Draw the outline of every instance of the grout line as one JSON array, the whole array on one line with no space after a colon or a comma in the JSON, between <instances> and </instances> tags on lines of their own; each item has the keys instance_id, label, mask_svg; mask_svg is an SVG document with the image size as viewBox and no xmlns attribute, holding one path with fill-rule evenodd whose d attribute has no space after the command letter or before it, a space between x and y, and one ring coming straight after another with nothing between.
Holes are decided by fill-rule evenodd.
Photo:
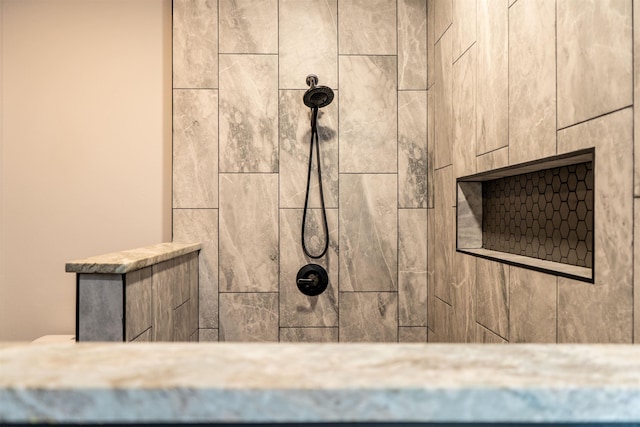
<instances>
[{"instance_id":1,"label":"grout line","mask_svg":"<svg viewBox=\"0 0 640 427\"><path fill-rule=\"evenodd\" d=\"M624 110L628 108L633 108L633 103L601 114L566 126L558 129L558 132L563 131L582 124L611 115Z\"/></svg>"},{"instance_id":2,"label":"grout line","mask_svg":"<svg viewBox=\"0 0 640 427\"><path fill-rule=\"evenodd\" d=\"M218 135L217 139L218 161L218 173L216 177L217 182L218 196L217 223L217 231L216 235L217 245L217 271L214 273L217 281L217 311L216 315L218 334L218 343L220 340L222 325L221 319L220 280L220 220L221 216L220 193L220 176L221 172L220 163L220 108L221 101L220 66L220 3L218 0L217 5L217 14L216 18L217 24L217 65L218 69L216 70L218 83L217 110L217 118L218 124L217 131Z\"/></svg>"},{"instance_id":3,"label":"grout line","mask_svg":"<svg viewBox=\"0 0 640 427\"><path fill-rule=\"evenodd\" d=\"M447 305L448 305L448 306L453 308L451 304L439 297L434 293L434 297Z\"/></svg>"},{"instance_id":4,"label":"grout line","mask_svg":"<svg viewBox=\"0 0 640 427\"><path fill-rule=\"evenodd\" d=\"M477 41L475 41L467 48L452 62L452 66L456 64L462 57L476 45ZM477 64L477 60L476 58L476 62Z\"/></svg>"}]
</instances>

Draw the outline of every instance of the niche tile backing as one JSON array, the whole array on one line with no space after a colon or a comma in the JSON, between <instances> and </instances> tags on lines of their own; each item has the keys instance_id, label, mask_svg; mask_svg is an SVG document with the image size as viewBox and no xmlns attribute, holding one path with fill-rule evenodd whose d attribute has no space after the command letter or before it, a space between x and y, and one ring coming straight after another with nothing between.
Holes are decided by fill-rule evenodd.
<instances>
[{"instance_id":1,"label":"niche tile backing","mask_svg":"<svg viewBox=\"0 0 640 427\"><path fill-rule=\"evenodd\" d=\"M585 162L491 180L482 182L483 211L482 228L482 246L486 249L516 254L539 259L588 268L592 268L593 250L593 162Z\"/></svg>"}]
</instances>

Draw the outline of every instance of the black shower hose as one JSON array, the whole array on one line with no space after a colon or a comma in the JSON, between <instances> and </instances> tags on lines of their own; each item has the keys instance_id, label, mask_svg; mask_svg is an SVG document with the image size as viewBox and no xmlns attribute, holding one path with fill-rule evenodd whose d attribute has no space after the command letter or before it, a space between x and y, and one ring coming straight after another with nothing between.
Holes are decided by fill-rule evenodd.
<instances>
[{"instance_id":1,"label":"black shower hose","mask_svg":"<svg viewBox=\"0 0 640 427\"><path fill-rule=\"evenodd\" d=\"M303 250L306 255L311 258L316 259L323 257L327 252L329 245L329 235L322 183L321 167L319 141L316 123L317 122L318 108L316 107L312 109L311 128L310 155L309 156L308 169L306 191L302 222L301 241ZM310 253L306 246L305 239L305 228L309 197L313 154L314 140L315 141L318 179L320 196L322 211L325 239L324 247L320 254L316 255Z\"/></svg>"}]
</instances>

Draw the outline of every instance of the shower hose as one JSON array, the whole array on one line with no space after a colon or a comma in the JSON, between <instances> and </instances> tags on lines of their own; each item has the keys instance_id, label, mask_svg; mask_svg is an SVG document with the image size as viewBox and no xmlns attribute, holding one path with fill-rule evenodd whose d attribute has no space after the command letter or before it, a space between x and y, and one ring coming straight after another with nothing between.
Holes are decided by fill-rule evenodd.
<instances>
[{"instance_id":1,"label":"shower hose","mask_svg":"<svg viewBox=\"0 0 640 427\"><path fill-rule=\"evenodd\" d=\"M318 107L312 108L311 127L311 136L306 191L302 222L301 241L303 250L306 255L311 258L316 259L323 257L327 252L329 245L329 235L324 197L323 191L320 158L319 140L316 123L317 123ZM319 188L325 238L324 247L320 254L316 255L310 253L306 246L305 237L305 228L310 190L311 175L314 141L315 141L317 165L317 169Z\"/></svg>"}]
</instances>

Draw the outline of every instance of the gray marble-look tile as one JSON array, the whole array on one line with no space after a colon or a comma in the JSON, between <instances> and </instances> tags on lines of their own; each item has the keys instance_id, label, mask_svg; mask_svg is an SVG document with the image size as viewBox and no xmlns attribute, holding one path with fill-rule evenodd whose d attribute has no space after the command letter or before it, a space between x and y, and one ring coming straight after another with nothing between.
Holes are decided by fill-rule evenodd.
<instances>
[{"instance_id":1,"label":"gray marble-look tile","mask_svg":"<svg viewBox=\"0 0 640 427\"><path fill-rule=\"evenodd\" d=\"M453 20L453 57L454 61L458 59L476 40L476 0L453 0L452 10Z\"/></svg>"},{"instance_id":2,"label":"gray marble-look tile","mask_svg":"<svg viewBox=\"0 0 640 427\"><path fill-rule=\"evenodd\" d=\"M327 254L319 259L312 259L305 256L301 247L301 240L302 209L280 209L280 326L287 327L338 326L338 214L336 209L327 210L327 220L329 228L330 242ZM298 270L308 263L319 264L325 268L329 276L329 286L323 293L317 296L307 296L300 292L296 284ZM323 248L325 238L321 210L314 209L307 212L305 239L307 243L307 249L313 254L320 254Z\"/></svg>"},{"instance_id":3,"label":"gray marble-look tile","mask_svg":"<svg viewBox=\"0 0 640 427\"><path fill-rule=\"evenodd\" d=\"M278 290L278 196L277 192L278 180L277 174L220 174L220 249L219 253L220 271L220 292L266 292Z\"/></svg>"},{"instance_id":4,"label":"gray marble-look tile","mask_svg":"<svg viewBox=\"0 0 640 427\"><path fill-rule=\"evenodd\" d=\"M198 258L199 265L198 271L199 328L218 328L218 210L210 209L173 209L173 241L198 241L203 245Z\"/></svg>"},{"instance_id":5,"label":"gray marble-look tile","mask_svg":"<svg viewBox=\"0 0 640 427\"><path fill-rule=\"evenodd\" d=\"M429 228L429 238L433 244L432 248L433 252L430 251L428 255L429 262L433 265L433 273L429 280L430 286L433 286L433 294L447 303L451 303L451 287L454 281L452 260L456 242L455 229L455 209L446 196L448 187L452 180L451 175L451 166L437 171L435 173L436 182L435 187L438 193L436 201L436 207L433 211L433 222L433 226Z\"/></svg>"},{"instance_id":6,"label":"gray marble-look tile","mask_svg":"<svg viewBox=\"0 0 640 427\"><path fill-rule=\"evenodd\" d=\"M477 313L476 318L478 323L505 339L509 339L508 333L509 329L509 265L480 258L477 258L477 266L476 285L477 293L476 297L477 301L476 309Z\"/></svg>"},{"instance_id":7,"label":"gray marble-look tile","mask_svg":"<svg viewBox=\"0 0 640 427\"><path fill-rule=\"evenodd\" d=\"M449 334L451 342L472 343L476 341L476 314L475 310L476 282L476 263L478 258L465 254L454 252L453 256L454 274L453 272L454 280L451 293L452 303L452 312L450 320L450 329Z\"/></svg>"},{"instance_id":8,"label":"gray marble-look tile","mask_svg":"<svg viewBox=\"0 0 640 427\"><path fill-rule=\"evenodd\" d=\"M153 312L154 324L152 330L152 341L173 341L173 322L174 312L171 301L172 297L171 287L172 283L168 277L170 270L164 270L158 274L154 268L152 285L153 295Z\"/></svg>"},{"instance_id":9,"label":"gray marble-look tile","mask_svg":"<svg viewBox=\"0 0 640 427\"><path fill-rule=\"evenodd\" d=\"M220 53L247 53L272 54L278 52L278 0L219 0L219 47Z\"/></svg>"},{"instance_id":10,"label":"gray marble-look tile","mask_svg":"<svg viewBox=\"0 0 640 427\"><path fill-rule=\"evenodd\" d=\"M123 318L125 311L123 304L123 276L119 274L80 274L79 278L77 302L78 306L78 341L123 341Z\"/></svg>"},{"instance_id":11,"label":"gray marble-look tile","mask_svg":"<svg viewBox=\"0 0 640 427\"><path fill-rule=\"evenodd\" d=\"M219 168L221 172L278 172L278 55L220 55L220 106L219 129L220 163Z\"/></svg>"},{"instance_id":12,"label":"gray marble-look tile","mask_svg":"<svg viewBox=\"0 0 640 427\"><path fill-rule=\"evenodd\" d=\"M190 304L188 300L174 310L173 321L173 341L180 342L185 342L190 341L190 337L198 325L191 324L190 319Z\"/></svg>"},{"instance_id":13,"label":"gray marble-look tile","mask_svg":"<svg viewBox=\"0 0 640 427\"><path fill-rule=\"evenodd\" d=\"M459 182L458 186L457 213L457 248L482 248L482 222L483 218L482 193L482 182Z\"/></svg>"},{"instance_id":14,"label":"gray marble-look tile","mask_svg":"<svg viewBox=\"0 0 640 427\"><path fill-rule=\"evenodd\" d=\"M556 334L557 320L557 277L555 276L517 267L511 265L510 270L509 325L509 338L511 343L554 343L558 340Z\"/></svg>"},{"instance_id":15,"label":"gray marble-look tile","mask_svg":"<svg viewBox=\"0 0 640 427\"><path fill-rule=\"evenodd\" d=\"M412 89L423 90L427 89L427 0L398 0L398 89Z\"/></svg>"},{"instance_id":16,"label":"gray marble-look tile","mask_svg":"<svg viewBox=\"0 0 640 427\"><path fill-rule=\"evenodd\" d=\"M627 0L564 0L557 3L557 56L558 128L562 128L632 104L633 100L632 51L632 2Z\"/></svg>"},{"instance_id":17,"label":"gray marble-look tile","mask_svg":"<svg viewBox=\"0 0 640 427\"><path fill-rule=\"evenodd\" d=\"M426 310L427 288L427 209L399 209L398 214L398 286L399 326L427 326Z\"/></svg>"},{"instance_id":18,"label":"gray marble-look tile","mask_svg":"<svg viewBox=\"0 0 640 427\"><path fill-rule=\"evenodd\" d=\"M633 83L634 87L633 102L635 107L640 106L640 2L634 0L633 11L633 71ZM640 155L636 155L634 168L635 172L634 179L635 186L634 195L640 198ZM634 153L640 153L640 130L634 133ZM634 108L634 129L640 129L640 108ZM640 313L634 317L640 320Z\"/></svg>"},{"instance_id":19,"label":"gray marble-look tile","mask_svg":"<svg viewBox=\"0 0 640 427\"><path fill-rule=\"evenodd\" d=\"M322 328L318 327L314 328L306 328L280 328L280 342L302 342L306 343L331 342L338 343L339 333L338 328L328 328L326 327Z\"/></svg>"},{"instance_id":20,"label":"gray marble-look tile","mask_svg":"<svg viewBox=\"0 0 640 427\"><path fill-rule=\"evenodd\" d=\"M506 0L477 0L477 101L476 144L477 154L483 154L508 145L508 6Z\"/></svg>"},{"instance_id":21,"label":"gray marble-look tile","mask_svg":"<svg viewBox=\"0 0 640 427\"><path fill-rule=\"evenodd\" d=\"M340 56L339 61L340 97L339 112L340 122L339 149L340 172L397 172L397 83L396 56Z\"/></svg>"},{"instance_id":22,"label":"gray marble-look tile","mask_svg":"<svg viewBox=\"0 0 640 427\"><path fill-rule=\"evenodd\" d=\"M218 342L218 329L199 329L198 332L198 341L201 342Z\"/></svg>"},{"instance_id":23,"label":"gray marble-look tile","mask_svg":"<svg viewBox=\"0 0 640 427\"><path fill-rule=\"evenodd\" d=\"M477 173L483 172L503 167L508 166L509 162L509 147L503 147L503 148L496 150L480 155L476 157L476 161Z\"/></svg>"},{"instance_id":24,"label":"gray marble-look tile","mask_svg":"<svg viewBox=\"0 0 640 427\"><path fill-rule=\"evenodd\" d=\"M491 331L479 324L476 324L476 343L493 344L507 344L508 342L501 337L495 334Z\"/></svg>"},{"instance_id":25,"label":"gray marble-look tile","mask_svg":"<svg viewBox=\"0 0 640 427\"><path fill-rule=\"evenodd\" d=\"M304 105L302 100L304 91L300 90L285 90L280 92L279 110L280 142L279 166L280 208L304 208L310 148L310 109ZM325 206L329 208L338 207L338 94L336 90L334 101L329 105L319 110L317 123L321 162L322 182L325 201ZM318 184L316 151L314 148L309 203L309 207L321 207Z\"/></svg>"},{"instance_id":26,"label":"gray marble-look tile","mask_svg":"<svg viewBox=\"0 0 640 427\"><path fill-rule=\"evenodd\" d=\"M342 174L340 180L339 241L340 253L340 291L392 291L397 289L397 176L393 174Z\"/></svg>"},{"instance_id":27,"label":"gray marble-look tile","mask_svg":"<svg viewBox=\"0 0 640 427\"><path fill-rule=\"evenodd\" d=\"M400 91L398 95L398 179L399 183L398 194L399 208L421 208L427 206L427 91Z\"/></svg>"},{"instance_id":28,"label":"gray marble-look tile","mask_svg":"<svg viewBox=\"0 0 640 427\"><path fill-rule=\"evenodd\" d=\"M152 313L152 266L125 274L125 296L126 300L125 315L125 341L131 341L138 336L144 331L152 327L153 320Z\"/></svg>"},{"instance_id":29,"label":"gray marble-look tile","mask_svg":"<svg viewBox=\"0 0 640 427\"><path fill-rule=\"evenodd\" d=\"M429 330L434 332L433 336L429 332L429 342L437 343L445 343L452 342L452 337L450 336L453 311L451 305L436 297L435 297L432 304L433 308L433 321L430 323Z\"/></svg>"},{"instance_id":30,"label":"gray marble-look tile","mask_svg":"<svg viewBox=\"0 0 640 427\"><path fill-rule=\"evenodd\" d=\"M555 0L518 2L509 9L509 162L515 164L550 156L556 154L556 101L555 16Z\"/></svg>"},{"instance_id":31,"label":"gray marble-look tile","mask_svg":"<svg viewBox=\"0 0 640 427\"><path fill-rule=\"evenodd\" d=\"M427 343L427 327L398 327L398 342L403 343Z\"/></svg>"},{"instance_id":32,"label":"gray marble-look tile","mask_svg":"<svg viewBox=\"0 0 640 427\"><path fill-rule=\"evenodd\" d=\"M318 1L314 0L281 0L279 4L279 82L281 89L307 89L305 78L309 74L316 74L319 78L319 83L336 89L338 84L337 45L337 0Z\"/></svg>"},{"instance_id":33,"label":"gray marble-look tile","mask_svg":"<svg viewBox=\"0 0 640 427\"><path fill-rule=\"evenodd\" d=\"M432 87L427 93L427 182L426 199L428 208L434 208L435 193L434 182L435 182L434 173L435 168L434 168L435 124L435 92Z\"/></svg>"},{"instance_id":34,"label":"gray marble-look tile","mask_svg":"<svg viewBox=\"0 0 640 427\"><path fill-rule=\"evenodd\" d=\"M218 11L216 0L174 0L173 5L173 88L216 88L218 84Z\"/></svg>"},{"instance_id":35,"label":"gray marble-look tile","mask_svg":"<svg viewBox=\"0 0 640 427\"><path fill-rule=\"evenodd\" d=\"M605 342L628 343L632 341L633 307L633 119L631 107L558 132L558 152L563 153L589 147L596 147L596 158L594 162L594 269L595 279L594 284L559 278L558 315L558 342Z\"/></svg>"},{"instance_id":36,"label":"gray marble-look tile","mask_svg":"<svg viewBox=\"0 0 640 427\"><path fill-rule=\"evenodd\" d=\"M476 170L476 142L475 138L476 128L476 47L472 46L453 66L453 107L452 111L453 115L453 170L454 178L473 174Z\"/></svg>"},{"instance_id":37,"label":"gray marble-look tile","mask_svg":"<svg viewBox=\"0 0 640 427\"><path fill-rule=\"evenodd\" d=\"M633 311L634 315L634 344L640 344L640 199L635 198L634 201L634 258L634 289L633 293L634 297L634 307Z\"/></svg>"},{"instance_id":38,"label":"gray marble-look tile","mask_svg":"<svg viewBox=\"0 0 640 427\"><path fill-rule=\"evenodd\" d=\"M435 3L432 1L427 1L427 88L429 89L434 83L435 62L434 61L434 48L436 40L435 35L434 25L435 13Z\"/></svg>"},{"instance_id":39,"label":"gray marble-look tile","mask_svg":"<svg viewBox=\"0 0 640 427\"><path fill-rule=\"evenodd\" d=\"M278 317L278 293L220 293L220 318L219 341L224 342L236 341L245 342L277 342L279 338Z\"/></svg>"},{"instance_id":40,"label":"gray marble-look tile","mask_svg":"<svg viewBox=\"0 0 640 427\"><path fill-rule=\"evenodd\" d=\"M435 49L434 100L434 104L429 106L434 108L435 127L434 150L435 160L434 167L437 169L444 167L452 163L453 144L453 90L451 42L452 40L451 31L447 31L435 45Z\"/></svg>"},{"instance_id":41,"label":"gray marble-look tile","mask_svg":"<svg viewBox=\"0 0 640 427\"><path fill-rule=\"evenodd\" d=\"M343 292L340 296L340 342L397 342L398 336L397 299L397 293L393 292Z\"/></svg>"},{"instance_id":42,"label":"gray marble-look tile","mask_svg":"<svg viewBox=\"0 0 640 427\"><path fill-rule=\"evenodd\" d=\"M453 9L452 0L430 0L433 5L434 3L434 28L435 40L437 41L449 27L452 23L453 15Z\"/></svg>"},{"instance_id":43,"label":"gray marble-look tile","mask_svg":"<svg viewBox=\"0 0 640 427\"><path fill-rule=\"evenodd\" d=\"M217 208L218 202L218 95L216 90L189 90L173 90L173 208Z\"/></svg>"},{"instance_id":44,"label":"gray marble-look tile","mask_svg":"<svg viewBox=\"0 0 640 427\"><path fill-rule=\"evenodd\" d=\"M340 0L338 7L339 54L363 54L396 55L396 0Z\"/></svg>"},{"instance_id":45,"label":"gray marble-look tile","mask_svg":"<svg viewBox=\"0 0 640 427\"><path fill-rule=\"evenodd\" d=\"M152 333L152 329L151 328L141 333L141 334L134 338L129 341L131 342L152 342L152 337L153 337Z\"/></svg>"}]
</instances>

